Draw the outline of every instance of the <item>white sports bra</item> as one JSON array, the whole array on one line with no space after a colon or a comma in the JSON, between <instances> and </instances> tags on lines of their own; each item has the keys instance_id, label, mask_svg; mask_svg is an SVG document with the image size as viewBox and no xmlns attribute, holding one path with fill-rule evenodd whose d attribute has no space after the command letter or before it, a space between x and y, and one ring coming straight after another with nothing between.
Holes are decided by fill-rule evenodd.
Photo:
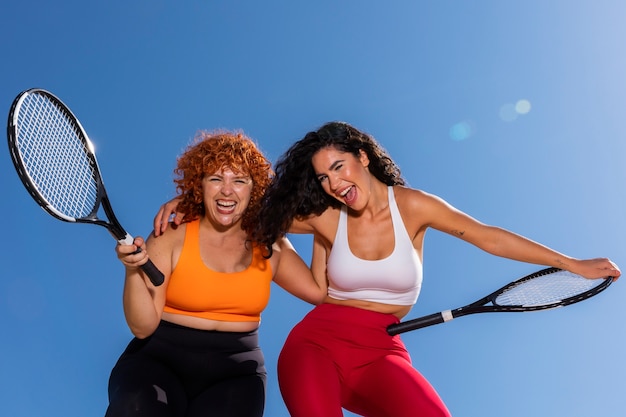
<instances>
[{"instance_id":1,"label":"white sports bra","mask_svg":"<svg viewBox=\"0 0 626 417\"><path fill-rule=\"evenodd\" d=\"M328 295L334 299L343 300L350 300L355 299L387 304L404 305L412 305L416 302L421 288L422 278L422 265L404 225L396 203L393 188L388 186L388 197L395 242L393 252L386 258L379 260L366 260L356 257L350 250L347 234L347 207L343 206L340 213L336 236L327 263L327 270L329 282Z\"/></svg>"}]
</instances>

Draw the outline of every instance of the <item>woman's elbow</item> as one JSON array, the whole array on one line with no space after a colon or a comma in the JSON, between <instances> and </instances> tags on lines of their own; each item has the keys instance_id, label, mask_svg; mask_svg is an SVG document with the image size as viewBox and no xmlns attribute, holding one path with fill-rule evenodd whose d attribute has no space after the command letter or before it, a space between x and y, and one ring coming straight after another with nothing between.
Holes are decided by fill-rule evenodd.
<instances>
[{"instance_id":1,"label":"woman's elbow","mask_svg":"<svg viewBox=\"0 0 626 417\"><path fill-rule=\"evenodd\" d=\"M127 324L131 332L136 338L140 339L144 339L152 335L156 331L157 326L151 325L141 325L130 323Z\"/></svg>"},{"instance_id":2,"label":"woman's elbow","mask_svg":"<svg viewBox=\"0 0 626 417\"><path fill-rule=\"evenodd\" d=\"M326 297L326 291L309 291L307 292L298 294L294 293L295 296L308 303L316 306L323 303Z\"/></svg>"},{"instance_id":3,"label":"woman's elbow","mask_svg":"<svg viewBox=\"0 0 626 417\"><path fill-rule=\"evenodd\" d=\"M327 294L327 289L324 289L324 290L316 292L315 294L309 302L314 305L318 305L323 303L325 301Z\"/></svg>"}]
</instances>

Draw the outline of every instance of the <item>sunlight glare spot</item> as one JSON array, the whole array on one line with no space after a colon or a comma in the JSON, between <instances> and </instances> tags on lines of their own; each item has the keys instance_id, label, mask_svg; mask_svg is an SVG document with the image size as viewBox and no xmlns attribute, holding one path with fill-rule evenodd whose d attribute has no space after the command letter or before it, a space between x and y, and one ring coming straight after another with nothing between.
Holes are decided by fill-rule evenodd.
<instances>
[{"instance_id":1,"label":"sunlight glare spot","mask_svg":"<svg viewBox=\"0 0 626 417\"><path fill-rule=\"evenodd\" d=\"M515 109L517 113L523 115L528 113L531 109L531 104L528 100L522 99L520 101L519 99L515 105Z\"/></svg>"},{"instance_id":2,"label":"sunlight glare spot","mask_svg":"<svg viewBox=\"0 0 626 417\"><path fill-rule=\"evenodd\" d=\"M454 124L450 129L449 134L452 139L456 141L461 141L467 139L472 136L473 130L469 122L465 121Z\"/></svg>"},{"instance_id":3,"label":"sunlight glare spot","mask_svg":"<svg viewBox=\"0 0 626 417\"><path fill-rule=\"evenodd\" d=\"M515 104L509 103L504 104L500 108L499 115L501 119L506 122L511 122L516 120L519 115L524 115L530 112L531 108L531 104L528 100L524 99L519 99Z\"/></svg>"},{"instance_id":4,"label":"sunlight glare spot","mask_svg":"<svg viewBox=\"0 0 626 417\"><path fill-rule=\"evenodd\" d=\"M518 115L514 105L510 103L508 103L501 106L499 113L500 119L506 122L511 122L517 119Z\"/></svg>"}]
</instances>

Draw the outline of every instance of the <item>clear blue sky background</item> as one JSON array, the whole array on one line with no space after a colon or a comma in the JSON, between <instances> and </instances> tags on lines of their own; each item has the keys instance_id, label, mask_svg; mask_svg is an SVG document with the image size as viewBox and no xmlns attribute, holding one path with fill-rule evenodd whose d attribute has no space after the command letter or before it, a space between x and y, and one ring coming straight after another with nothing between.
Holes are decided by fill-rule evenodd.
<instances>
[{"instance_id":1,"label":"clear blue sky background","mask_svg":"<svg viewBox=\"0 0 626 417\"><path fill-rule=\"evenodd\" d=\"M576 257L609 256L625 269L625 182L626 4L619 0L434 1L256 1L192 0L179 2L156 0L93 2L89 1L6 1L0 16L0 108L7 112L14 97L24 89L41 86L57 94L75 112L93 140L111 199L122 224L134 235L148 235L157 207L173 196L172 173L176 158L198 129L240 128L257 140L273 162L295 140L328 120L345 120L375 135L395 158L412 186L434 193L486 223L502 226ZM3 277L0 281L0 415L15 417L83 417L104 415L109 371L130 338L121 309L123 270L114 253L115 242L105 229L56 221L39 208L20 184L6 149L0 153L1 215L4 221ZM538 313L470 316L403 336L417 368L431 381L456 417L624 417L626 409L622 378L626 374L623 300L626 288L620 281L594 299L567 308ZM442 233L430 231L426 239L423 290L411 318L461 305L540 267L496 258ZM275 361L288 331L310 308L275 286L270 306L263 315L261 340L269 374L266 416L287 417L276 383ZM294 236L297 248L308 261L311 240Z\"/></svg>"}]
</instances>

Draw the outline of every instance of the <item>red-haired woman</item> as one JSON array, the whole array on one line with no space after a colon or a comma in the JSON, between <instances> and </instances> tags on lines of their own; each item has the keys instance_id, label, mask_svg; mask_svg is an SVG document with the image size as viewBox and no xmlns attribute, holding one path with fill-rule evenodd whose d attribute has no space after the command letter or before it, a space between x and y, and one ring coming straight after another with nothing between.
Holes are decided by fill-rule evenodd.
<instances>
[{"instance_id":1,"label":"red-haired woman","mask_svg":"<svg viewBox=\"0 0 626 417\"><path fill-rule=\"evenodd\" d=\"M261 417L264 409L266 376L263 356L258 343L258 329L261 313L268 303L272 281L298 297L313 304L321 303L326 293L325 282L315 283L309 270L287 239L280 239L269 247L251 240L251 232L255 228L261 200L273 174L270 164L252 140L239 132L200 132L193 143L178 159L175 181L180 203L178 209L185 216L185 223L171 227L157 237L153 234L145 241L137 236L133 245L117 245L116 252L126 269L123 302L127 324L135 336L119 359L110 375L107 417L130 416L186 416ZM164 285L154 287L139 267L147 261L148 256L165 276Z\"/></svg>"}]
</instances>

